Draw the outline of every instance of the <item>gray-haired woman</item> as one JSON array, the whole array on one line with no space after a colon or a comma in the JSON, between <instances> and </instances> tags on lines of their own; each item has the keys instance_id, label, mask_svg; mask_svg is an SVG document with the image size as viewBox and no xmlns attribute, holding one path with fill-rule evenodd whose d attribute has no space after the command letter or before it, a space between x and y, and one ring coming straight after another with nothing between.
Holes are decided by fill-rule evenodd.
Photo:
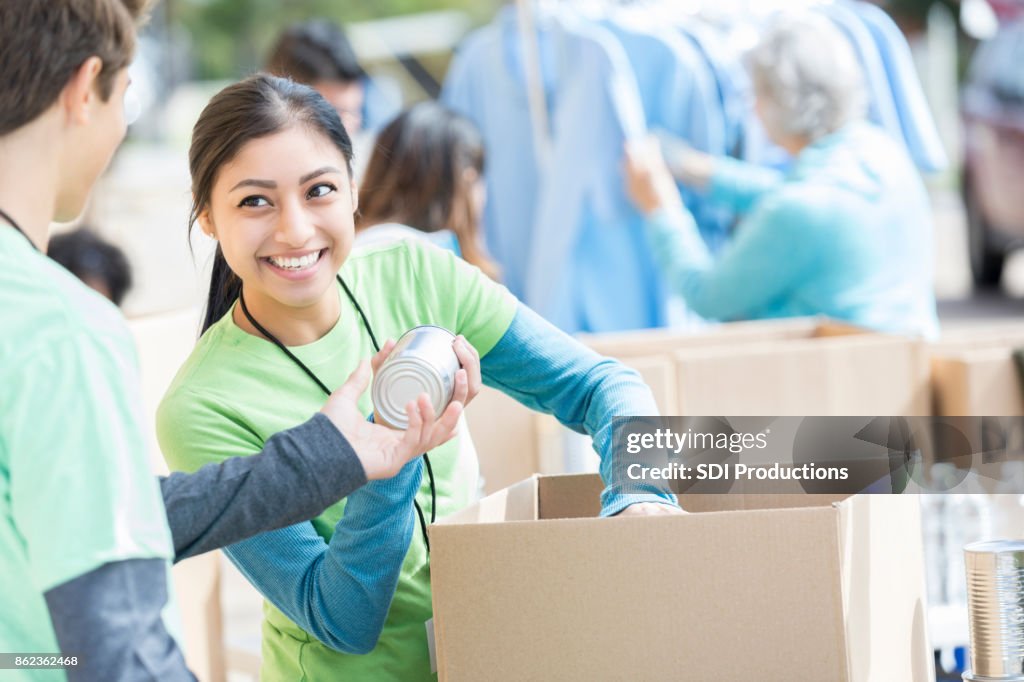
<instances>
[{"instance_id":1,"label":"gray-haired woman","mask_svg":"<svg viewBox=\"0 0 1024 682\"><path fill-rule=\"evenodd\" d=\"M649 232L668 283L698 315L719 320L770 318L823 314L878 330L934 337L938 328L932 284L932 225L929 201L922 182L902 146L864 119L865 93L861 69L847 39L823 17L807 14L778 16L747 57L756 96L756 111L770 139L793 155L795 161L787 174L689 150L675 159L679 179L707 191L711 199L729 206L743 216L732 240L716 258L710 254L682 202L656 144L651 141L626 149L627 191L648 218Z\"/></svg>"}]
</instances>

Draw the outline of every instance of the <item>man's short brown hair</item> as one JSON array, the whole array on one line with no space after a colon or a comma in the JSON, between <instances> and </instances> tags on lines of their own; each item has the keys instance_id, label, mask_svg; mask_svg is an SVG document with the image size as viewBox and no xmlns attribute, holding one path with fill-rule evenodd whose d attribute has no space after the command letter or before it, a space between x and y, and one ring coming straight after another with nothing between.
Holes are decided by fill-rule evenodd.
<instances>
[{"instance_id":1,"label":"man's short brown hair","mask_svg":"<svg viewBox=\"0 0 1024 682\"><path fill-rule=\"evenodd\" d=\"M109 99L117 74L131 62L135 50L136 26L145 13L150 0L0 0L0 132L0 137L32 121L52 105L73 75L89 57L96 56L102 60L103 66L97 82L101 98Z\"/></svg>"}]
</instances>

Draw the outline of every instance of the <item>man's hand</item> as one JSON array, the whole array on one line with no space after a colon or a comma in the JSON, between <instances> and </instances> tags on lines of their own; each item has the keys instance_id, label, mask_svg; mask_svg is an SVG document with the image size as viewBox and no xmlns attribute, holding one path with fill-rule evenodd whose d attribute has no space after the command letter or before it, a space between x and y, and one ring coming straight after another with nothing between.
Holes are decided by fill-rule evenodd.
<instances>
[{"instance_id":1,"label":"man's hand","mask_svg":"<svg viewBox=\"0 0 1024 682\"><path fill-rule=\"evenodd\" d=\"M334 392L321 410L348 440L361 462L369 480L393 477L407 463L421 454L435 448L451 439L456 433L457 424L469 392L469 380L466 370L460 369L456 375L453 399L438 419L425 392L405 407L410 425L403 431L368 422L357 406L358 399L365 392L371 377L371 364L375 372L394 348L395 342L389 339L369 363L364 360L343 385Z\"/></svg>"},{"instance_id":2,"label":"man's hand","mask_svg":"<svg viewBox=\"0 0 1024 682\"><path fill-rule=\"evenodd\" d=\"M643 516L666 515L682 515L687 513L685 510L673 505L658 503L649 503L645 502L631 505L615 516L616 518L621 517Z\"/></svg>"}]
</instances>

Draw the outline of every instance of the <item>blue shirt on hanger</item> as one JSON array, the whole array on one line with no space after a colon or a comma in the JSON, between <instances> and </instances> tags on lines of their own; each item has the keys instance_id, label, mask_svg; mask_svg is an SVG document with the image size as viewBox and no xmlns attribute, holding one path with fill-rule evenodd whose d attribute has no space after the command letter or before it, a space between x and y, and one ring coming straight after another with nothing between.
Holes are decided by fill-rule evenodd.
<instances>
[{"instance_id":1,"label":"blue shirt on hanger","mask_svg":"<svg viewBox=\"0 0 1024 682\"><path fill-rule=\"evenodd\" d=\"M862 67L865 88L868 99L868 119L882 128L896 141L904 142L902 129L894 100L894 93L877 47L871 33L859 15L846 3L825 3L818 8L849 40Z\"/></svg>"},{"instance_id":2,"label":"blue shirt on hanger","mask_svg":"<svg viewBox=\"0 0 1024 682\"><path fill-rule=\"evenodd\" d=\"M502 266L503 282L517 297L524 298L532 229L539 190L539 169L535 151L526 80L514 7L505 7L492 23L473 32L460 44L449 68L440 99L452 109L466 116L478 126L485 142L487 200L483 222L484 237L490 254ZM538 30L546 100L550 109L554 104L555 86L549 22L541 21Z\"/></svg>"},{"instance_id":3,"label":"blue shirt on hanger","mask_svg":"<svg viewBox=\"0 0 1024 682\"><path fill-rule=\"evenodd\" d=\"M693 148L715 155L725 154L728 148L726 123L719 90L705 60L696 47L676 30L656 21L640 9L623 8L607 17L599 23L611 32L624 48L635 76L647 124L650 129L660 129L684 140ZM687 206L693 214L709 248L716 252L727 239L732 217L709 205L700 194L680 184L679 188Z\"/></svg>"},{"instance_id":4,"label":"blue shirt on hanger","mask_svg":"<svg viewBox=\"0 0 1024 682\"><path fill-rule=\"evenodd\" d=\"M622 177L622 151L626 141L640 139L647 131L638 87L625 51L608 30L563 11L558 18L559 66L572 78L562 78L553 119L553 148L549 166L544 169L533 235L525 301L563 330L597 332L663 326L665 319L665 293L640 216L625 195Z\"/></svg>"},{"instance_id":5,"label":"blue shirt on hanger","mask_svg":"<svg viewBox=\"0 0 1024 682\"><path fill-rule=\"evenodd\" d=\"M920 82L906 38L889 15L882 8L867 2L849 2L850 7L857 13L869 31L878 51L891 89L903 139L918 168L925 172L938 172L948 167L948 158Z\"/></svg>"}]
</instances>

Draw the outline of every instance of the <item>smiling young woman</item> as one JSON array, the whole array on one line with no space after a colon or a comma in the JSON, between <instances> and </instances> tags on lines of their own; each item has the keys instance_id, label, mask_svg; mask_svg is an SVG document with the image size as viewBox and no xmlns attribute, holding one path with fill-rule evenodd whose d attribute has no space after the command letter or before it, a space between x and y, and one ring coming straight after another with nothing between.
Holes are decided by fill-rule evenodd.
<instances>
[{"instance_id":1,"label":"smiling young woman","mask_svg":"<svg viewBox=\"0 0 1024 682\"><path fill-rule=\"evenodd\" d=\"M351 144L336 111L311 88L261 74L229 87L213 98L196 123L190 155L196 223L219 241L202 338L172 383L158 411L158 437L171 468L192 470L207 462L258 451L266 438L300 421L384 339L397 338L412 327L435 324L459 335L454 347L468 378L467 403L485 382L593 437L608 487L602 497L602 515L678 510L673 497L652 484L625 486L611 475L626 468L612 449L612 416L657 414L652 394L633 371L593 353L522 306L506 289L454 254L418 241L399 241L352 251L357 193L350 176ZM262 677L269 679L432 680L424 623L431 618L429 551L423 518L452 514L471 502L477 490L479 467L471 448L462 448L462 433L430 451L426 482L421 468L403 471L390 486L367 487L310 521L232 545L226 553L266 598ZM374 411L369 390L357 402L365 415ZM417 532L413 508L425 512Z\"/></svg>"}]
</instances>

